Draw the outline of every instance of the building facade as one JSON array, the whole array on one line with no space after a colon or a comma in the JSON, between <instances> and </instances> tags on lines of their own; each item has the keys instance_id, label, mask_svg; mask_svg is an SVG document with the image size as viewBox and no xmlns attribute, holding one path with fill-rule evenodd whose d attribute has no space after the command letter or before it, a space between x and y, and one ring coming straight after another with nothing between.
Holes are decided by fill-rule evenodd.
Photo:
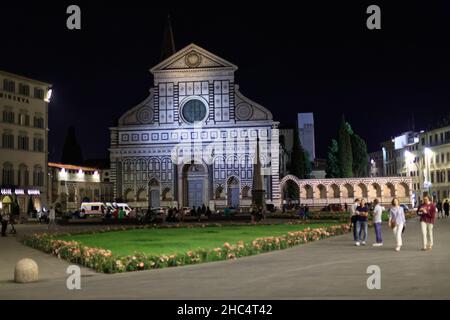
<instances>
[{"instance_id":1,"label":"building facade","mask_svg":"<svg viewBox=\"0 0 450 320\"><path fill-rule=\"evenodd\" d=\"M450 198L450 126L442 126L444 127L437 128L420 133L420 138L417 153L415 156L418 160L420 171L418 176L420 180L420 192L432 195L435 201L442 201L443 199Z\"/></svg>"},{"instance_id":2,"label":"building facade","mask_svg":"<svg viewBox=\"0 0 450 320\"><path fill-rule=\"evenodd\" d=\"M48 105L51 92L50 84L34 80L0 70L0 133L2 137L0 147L0 181L1 185L0 198L0 204L5 211L11 210L12 202L17 200L22 218L25 219L30 208L30 200L33 207L38 211L47 204L47 168L48 146Z\"/></svg>"},{"instance_id":3,"label":"building facade","mask_svg":"<svg viewBox=\"0 0 450 320\"><path fill-rule=\"evenodd\" d=\"M300 142L302 146L308 153L309 158L312 163L316 157L315 150L315 140L314 121L314 117L313 113L298 113L298 126L299 132Z\"/></svg>"},{"instance_id":4,"label":"building facade","mask_svg":"<svg viewBox=\"0 0 450 320\"><path fill-rule=\"evenodd\" d=\"M311 179L301 180L296 177L291 175L286 175L281 181L281 190L285 190L289 182L294 184L298 188L299 200L299 204L307 204L308 206L321 208L330 205L338 204L343 205L350 205L354 203L355 198L363 198L370 202L377 199L384 205L389 206L394 197L398 198L400 203L409 205L412 204L412 179L409 177L388 177L366 178L318 179Z\"/></svg>"},{"instance_id":5,"label":"building facade","mask_svg":"<svg viewBox=\"0 0 450 320\"><path fill-rule=\"evenodd\" d=\"M235 65L191 43L150 70L154 77L154 86L150 91L148 98L127 112L120 118L116 127L110 128L111 136L110 159L111 165L111 179L115 187L115 198L126 201L133 207L150 207L169 206L188 207L205 205L214 208L232 207L248 208L251 204L252 181L257 137L259 138L266 202L280 205L279 178L279 151L278 122L273 121L270 111L244 96L235 82L234 74L237 69Z\"/></svg>"},{"instance_id":6,"label":"building facade","mask_svg":"<svg viewBox=\"0 0 450 320\"><path fill-rule=\"evenodd\" d=\"M101 170L96 168L56 163L48 163L49 178L48 191L49 198L48 200L49 204L57 207L64 212L79 210L82 202L114 202L113 191L113 184L104 177L105 173Z\"/></svg>"}]
</instances>

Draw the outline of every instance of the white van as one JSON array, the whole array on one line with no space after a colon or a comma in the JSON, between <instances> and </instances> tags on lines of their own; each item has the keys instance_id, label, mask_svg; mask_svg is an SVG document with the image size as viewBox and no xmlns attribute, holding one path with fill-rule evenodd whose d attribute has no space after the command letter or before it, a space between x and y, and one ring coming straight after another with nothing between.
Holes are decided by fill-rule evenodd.
<instances>
[{"instance_id":1,"label":"white van","mask_svg":"<svg viewBox=\"0 0 450 320\"><path fill-rule=\"evenodd\" d=\"M102 217L106 212L106 206L104 203L100 202L84 202L81 204L79 216L81 218L92 216L98 217Z\"/></svg>"},{"instance_id":2,"label":"white van","mask_svg":"<svg viewBox=\"0 0 450 320\"><path fill-rule=\"evenodd\" d=\"M125 211L125 215L128 216L130 212L134 211L129 207L127 203L108 203L110 202L106 203L106 208L109 208L111 212L115 212L113 211L117 208L122 209Z\"/></svg>"},{"instance_id":3,"label":"white van","mask_svg":"<svg viewBox=\"0 0 450 320\"><path fill-rule=\"evenodd\" d=\"M118 209L122 209L126 212L125 213L127 217L133 210L129 207L127 203L115 203L116 207L120 208Z\"/></svg>"}]
</instances>

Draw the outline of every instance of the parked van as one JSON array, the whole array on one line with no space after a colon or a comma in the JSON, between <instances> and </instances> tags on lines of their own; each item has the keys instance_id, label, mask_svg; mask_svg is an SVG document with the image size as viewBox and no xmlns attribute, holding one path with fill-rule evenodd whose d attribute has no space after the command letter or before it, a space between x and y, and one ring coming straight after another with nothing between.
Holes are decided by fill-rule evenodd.
<instances>
[{"instance_id":1,"label":"parked van","mask_svg":"<svg viewBox=\"0 0 450 320\"><path fill-rule=\"evenodd\" d=\"M83 202L81 205L79 215L80 218L90 217L94 216L97 217L101 217L105 214L106 210L106 206L104 203L100 202Z\"/></svg>"},{"instance_id":2,"label":"parked van","mask_svg":"<svg viewBox=\"0 0 450 320\"><path fill-rule=\"evenodd\" d=\"M125 211L125 215L128 216L133 210L131 209L127 203L106 203L106 207L110 209L111 212L114 212L117 208L122 209Z\"/></svg>"}]
</instances>

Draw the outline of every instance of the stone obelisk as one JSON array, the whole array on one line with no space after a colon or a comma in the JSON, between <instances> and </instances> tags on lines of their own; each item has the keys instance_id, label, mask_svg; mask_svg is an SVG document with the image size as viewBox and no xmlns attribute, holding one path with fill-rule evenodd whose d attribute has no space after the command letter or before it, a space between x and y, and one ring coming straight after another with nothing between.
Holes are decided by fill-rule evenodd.
<instances>
[{"instance_id":1,"label":"stone obelisk","mask_svg":"<svg viewBox=\"0 0 450 320\"><path fill-rule=\"evenodd\" d=\"M252 207L261 208L263 211L265 208L265 204L264 197L265 191L263 187L263 182L261 174L261 166L259 146L259 137L257 137L256 152L256 160L253 166L253 174L252 197Z\"/></svg>"}]
</instances>

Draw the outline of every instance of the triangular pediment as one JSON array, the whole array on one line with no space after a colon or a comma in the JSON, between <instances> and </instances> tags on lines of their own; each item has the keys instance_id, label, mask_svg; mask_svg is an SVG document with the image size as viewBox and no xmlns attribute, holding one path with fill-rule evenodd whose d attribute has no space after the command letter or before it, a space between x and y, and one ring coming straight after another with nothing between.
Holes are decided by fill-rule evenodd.
<instances>
[{"instance_id":1,"label":"triangular pediment","mask_svg":"<svg viewBox=\"0 0 450 320\"><path fill-rule=\"evenodd\" d=\"M157 73L167 71L186 70L199 69L203 70L208 69L215 69L230 70L237 71L237 66L200 47L194 44L190 44L157 65L150 70L153 73Z\"/></svg>"}]
</instances>

